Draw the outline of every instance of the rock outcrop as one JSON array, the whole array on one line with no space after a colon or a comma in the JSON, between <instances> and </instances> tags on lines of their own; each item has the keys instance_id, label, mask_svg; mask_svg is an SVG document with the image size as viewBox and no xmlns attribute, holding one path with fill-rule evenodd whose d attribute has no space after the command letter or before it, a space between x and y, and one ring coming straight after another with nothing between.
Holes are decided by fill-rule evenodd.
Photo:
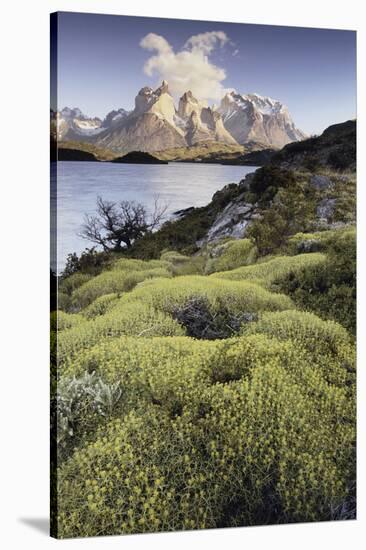
<instances>
[{"instance_id":1,"label":"rock outcrop","mask_svg":"<svg viewBox=\"0 0 366 550\"><path fill-rule=\"evenodd\" d=\"M355 149L356 125L354 121L349 121L342 124L331 126L319 137L310 139L300 143L287 145L279 153L274 153L266 168L249 174L237 185L230 184L214 195L211 202L206 208L205 215L209 212L215 212L204 237L199 239L196 243L198 247L217 242L224 238L243 238L248 234L248 230L253 220L264 219L264 214L270 210L275 211L278 207L278 200L281 201L280 195L275 193L282 185L284 190L293 184L300 183L299 191L308 189L307 205L310 205L307 224L313 231L343 227L348 224L354 224L356 219L356 205L355 174L351 174L355 167ZM262 198L268 188L272 189L276 196L267 199L263 202ZM256 180L261 173L264 180L259 187ZM187 210L186 216L191 216L191 211ZM342 164L343 171L336 167ZM313 169L317 166L317 172Z\"/></svg>"}]
</instances>

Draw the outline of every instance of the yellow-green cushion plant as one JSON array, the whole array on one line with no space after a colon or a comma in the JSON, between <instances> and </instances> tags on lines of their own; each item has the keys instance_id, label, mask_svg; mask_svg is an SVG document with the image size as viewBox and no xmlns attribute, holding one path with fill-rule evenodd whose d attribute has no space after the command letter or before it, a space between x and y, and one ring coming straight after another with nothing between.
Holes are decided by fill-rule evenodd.
<instances>
[{"instance_id":1,"label":"yellow-green cushion plant","mask_svg":"<svg viewBox=\"0 0 366 550\"><path fill-rule=\"evenodd\" d=\"M298 350L305 350L309 354L314 365L320 365L323 369L325 378L331 382L341 386L353 384L355 375L355 350L349 333L340 325L333 321L325 321L311 313L293 310L273 313L263 313L259 321L244 325L242 329L242 334L263 334L274 337L280 341L287 340L294 342Z\"/></svg>"},{"instance_id":2,"label":"yellow-green cushion plant","mask_svg":"<svg viewBox=\"0 0 366 550\"><path fill-rule=\"evenodd\" d=\"M184 331L178 323L168 315L140 302L138 303L125 304L123 309L114 308L109 312L92 320L88 321L73 329L64 330L60 335L58 341L58 359L60 363L80 352L80 350L91 347L105 338L111 338L123 335L135 335L141 337L150 337L160 335L168 336L177 335L184 335Z\"/></svg>"},{"instance_id":3,"label":"yellow-green cushion plant","mask_svg":"<svg viewBox=\"0 0 366 550\"><path fill-rule=\"evenodd\" d=\"M81 315L88 319L93 319L108 312L116 303L118 300L118 294L112 293L110 294L104 294L95 299L90 305L86 307L81 311Z\"/></svg>"},{"instance_id":4,"label":"yellow-green cushion plant","mask_svg":"<svg viewBox=\"0 0 366 550\"><path fill-rule=\"evenodd\" d=\"M92 303L98 297L106 294L128 292L140 282L146 279L157 277L172 277L171 273L166 268L155 268L151 269L125 270L115 269L110 271L106 271L95 277L83 285L75 291L72 296L72 302L75 308L83 308Z\"/></svg>"},{"instance_id":5,"label":"yellow-green cushion plant","mask_svg":"<svg viewBox=\"0 0 366 550\"><path fill-rule=\"evenodd\" d=\"M353 417L348 413L347 396L336 388L325 386L318 390L304 380L299 383L281 366L269 362L267 366L252 369L247 377L229 384L204 385L199 383L190 392L190 401L180 414L173 416L158 404L146 405L143 411L132 411L122 419L117 418L101 428L94 441L78 450L58 470L59 493L58 506L59 532L60 537L86 536L246 525L271 522L318 521L329 517L329 510L338 506L347 495L347 485L352 469L351 457L354 438Z\"/></svg>"},{"instance_id":6,"label":"yellow-green cushion plant","mask_svg":"<svg viewBox=\"0 0 366 550\"><path fill-rule=\"evenodd\" d=\"M233 240L220 245L216 245L210 252L211 257L207 261L205 271L208 274L215 272L226 271L251 264L255 261L257 254L256 247L250 239L241 239L237 240Z\"/></svg>"},{"instance_id":7,"label":"yellow-green cushion plant","mask_svg":"<svg viewBox=\"0 0 366 550\"><path fill-rule=\"evenodd\" d=\"M168 280L158 279L146 281L129 293L124 295L119 303L120 308L129 303L135 303L140 301L145 304L149 304L157 309L168 312L173 311L176 307L186 303L192 297L201 297L207 299L213 308L223 305L232 313L282 310L293 307L292 301L285 295L271 293L252 282L242 281L220 280L212 277L194 276L185 276Z\"/></svg>"},{"instance_id":8,"label":"yellow-green cushion plant","mask_svg":"<svg viewBox=\"0 0 366 550\"><path fill-rule=\"evenodd\" d=\"M85 321L84 317L82 315L78 314L67 313L61 310L57 310L57 330L61 331L75 327L77 327Z\"/></svg>"},{"instance_id":9,"label":"yellow-green cushion plant","mask_svg":"<svg viewBox=\"0 0 366 550\"><path fill-rule=\"evenodd\" d=\"M223 279L227 280L238 281L245 280L254 282L268 288L279 278L291 273L295 273L306 267L314 265L318 265L324 262L327 257L321 253L310 253L293 256L278 256L254 265L246 266L229 271L215 273L211 275L211 278Z\"/></svg>"}]
</instances>

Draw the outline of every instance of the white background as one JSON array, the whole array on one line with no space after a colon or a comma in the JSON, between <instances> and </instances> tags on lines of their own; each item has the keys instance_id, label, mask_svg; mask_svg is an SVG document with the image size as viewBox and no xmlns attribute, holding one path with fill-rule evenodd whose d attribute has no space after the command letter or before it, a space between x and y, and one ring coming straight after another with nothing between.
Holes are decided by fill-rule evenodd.
<instances>
[{"instance_id":1,"label":"white background","mask_svg":"<svg viewBox=\"0 0 366 550\"><path fill-rule=\"evenodd\" d=\"M0 322L1 326L0 379L0 461L0 544L3 549L39 550L56 546L66 548L118 548L137 549L200 548L204 545L235 548L328 549L360 548L365 546L366 535L365 372L364 315L365 293L362 283L365 279L365 123L365 24L362 20L362 2L355 0L298 0L222 1L187 0L168 2L161 0L136 0L128 5L121 1L99 0L20 1L6 0L2 4L0 19L1 60L0 69L0 137L1 141L0 186ZM352 29L358 29L358 127L359 289L359 384L359 466L359 477L358 520L350 522L235 529L167 534L56 541L47 537L48 501L48 359L49 217L48 141L49 109L49 12L58 10L82 11L270 24Z\"/></svg>"}]
</instances>

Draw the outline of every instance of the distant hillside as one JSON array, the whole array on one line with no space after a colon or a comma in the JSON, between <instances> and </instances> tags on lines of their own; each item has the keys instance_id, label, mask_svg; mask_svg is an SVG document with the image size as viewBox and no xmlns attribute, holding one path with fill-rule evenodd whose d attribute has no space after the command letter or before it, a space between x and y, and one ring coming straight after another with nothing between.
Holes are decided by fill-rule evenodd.
<instances>
[{"instance_id":1,"label":"distant hillside","mask_svg":"<svg viewBox=\"0 0 366 550\"><path fill-rule=\"evenodd\" d=\"M272 149L267 149L263 144L256 142L250 142L244 146L240 145L231 145L213 141L199 142L192 146L178 147L155 152L154 157L163 161L190 162L196 162L222 164L245 165L250 165L259 166L268 163L276 150ZM76 141L62 141L58 143L58 147L64 149L70 149L88 152L93 154L98 160L105 161L110 161L121 157L117 157L115 152L98 147L91 143Z\"/></svg>"},{"instance_id":2,"label":"distant hillside","mask_svg":"<svg viewBox=\"0 0 366 550\"><path fill-rule=\"evenodd\" d=\"M223 159L236 158L237 155L241 155L245 152L245 147L240 145L231 145L213 141L203 141L190 146L176 147L155 152L155 155L162 160L173 161L198 162L219 162Z\"/></svg>"},{"instance_id":3,"label":"distant hillside","mask_svg":"<svg viewBox=\"0 0 366 550\"><path fill-rule=\"evenodd\" d=\"M163 160L173 161L188 162L216 163L229 164L246 164L246 158L249 153L248 164L252 164L256 165L256 162L251 162L250 154L256 151L268 151L263 144L256 142L250 142L244 146L240 145L234 145L211 141L206 141L197 143L189 147L178 147L161 151L155 153L157 157ZM260 158L254 157L256 161Z\"/></svg>"},{"instance_id":4,"label":"distant hillside","mask_svg":"<svg viewBox=\"0 0 366 550\"><path fill-rule=\"evenodd\" d=\"M95 162L99 162L97 158L96 158L94 154L88 152L75 149L67 148L59 148L57 156L59 161L82 161Z\"/></svg>"},{"instance_id":5,"label":"distant hillside","mask_svg":"<svg viewBox=\"0 0 366 550\"><path fill-rule=\"evenodd\" d=\"M168 164L168 162L164 160L161 160L150 154L145 152L139 151L133 151L121 157L114 158L111 162L118 163L144 164Z\"/></svg>"},{"instance_id":6,"label":"distant hillside","mask_svg":"<svg viewBox=\"0 0 366 550\"><path fill-rule=\"evenodd\" d=\"M272 163L283 168L290 168L295 169L304 168L308 170L315 171L319 168L326 167L337 170L345 170L356 171L356 120L351 120L343 123L336 124L329 127L318 137L314 137L298 142L291 143L287 145L272 158Z\"/></svg>"},{"instance_id":7,"label":"distant hillside","mask_svg":"<svg viewBox=\"0 0 366 550\"><path fill-rule=\"evenodd\" d=\"M97 160L105 161L103 160L111 160L116 157L115 153L109 150L98 147L93 144L85 142L73 141L58 141L58 147L64 149L71 149L75 150L84 151L93 154Z\"/></svg>"},{"instance_id":8,"label":"distant hillside","mask_svg":"<svg viewBox=\"0 0 366 550\"><path fill-rule=\"evenodd\" d=\"M277 152L277 150L269 148L250 152L243 155L239 155L235 158L230 160L223 159L221 164L233 164L247 166L262 166L267 164L271 161L273 157Z\"/></svg>"}]
</instances>

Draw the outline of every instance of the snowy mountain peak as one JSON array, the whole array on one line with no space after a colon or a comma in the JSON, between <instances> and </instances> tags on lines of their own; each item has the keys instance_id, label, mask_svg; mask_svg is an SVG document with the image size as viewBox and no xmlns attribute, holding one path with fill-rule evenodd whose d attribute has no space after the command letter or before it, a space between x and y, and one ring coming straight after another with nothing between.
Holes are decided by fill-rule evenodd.
<instances>
[{"instance_id":1,"label":"snowy mountain peak","mask_svg":"<svg viewBox=\"0 0 366 550\"><path fill-rule=\"evenodd\" d=\"M67 138L68 139L78 140L85 138L90 138L97 135L115 125L122 120L127 117L129 113L123 109L114 110L107 114L103 121L97 117L91 118L86 115L78 108L69 109L69 107L65 107L56 115L57 127L57 135L60 140Z\"/></svg>"},{"instance_id":2,"label":"snowy mountain peak","mask_svg":"<svg viewBox=\"0 0 366 550\"><path fill-rule=\"evenodd\" d=\"M110 128L110 127L120 123L122 121L128 116L129 112L122 108L119 109L110 111L103 120L102 125L103 128Z\"/></svg>"},{"instance_id":3,"label":"snowy mountain peak","mask_svg":"<svg viewBox=\"0 0 366 550\"><path fill-rule=\"evenodd\" d=\"M283 105L280 101L273 99L269 97L264 97L255 93L245 95L243 98L247 98L248 100L252 101L259 111L263 114L269 115L275 113L283 111L283 112L287 111L287 107Z\"/></svg>"},{"instance_id":4,"label":"snowy mountain peak","mask_svg":"<svg viewBox=\"0 0 366 550\"><path fill-rule=\"evenodd\" d=\"M282 147L289 142L304 139L305 135L302 131L296 128L286 106L279 101L268 97L262 96L256 93L240 94L235 91L231 91L226 94L222 100L218 110L222 116L226 128L235 138L240 143L244 143L252 140L261 142L270 147Z\"/></svg>"},{"instance_id":5,"label":"snowy mountain peak","mask_svg":"<svg viewBox=\"0 0 366 550\"><path fill-rule=\"evenodd\" d=\"M63 139L91 141L100 146L110 148L120 152L127 152L133 150L154 151L174 147L190 146L201 141L212 141L230 144L244 144L255 141L269 147L279 148L292 141L297 141L307 137L295 125L286 106L278 100L255 93L240 94L234 90L226 93L219 106L210 106L194 96L191 90L187 90L180 98L176 109L173 97L169 91L168 82L164 80L156 89L146 86L141 88L136 96L134 109L129 112L121 108L108 113L103 120L86 116L77 108L71 109L67 107L57 114L58 139Z\"/></svg>"},{"instance_id":6,"label":"snowy mountain peak","mask_svg":"<svg viewBox=\"0 0 366 550\"><path fill-rule=\"evenodd\" d=\"M90 117L85 116L79 108L75 107L71 109L68 107L64 107L60 113L58 114L63 118L68 118L66 119L77 118L82 120L86 120Z\"/></svg>"}]
</instances>

